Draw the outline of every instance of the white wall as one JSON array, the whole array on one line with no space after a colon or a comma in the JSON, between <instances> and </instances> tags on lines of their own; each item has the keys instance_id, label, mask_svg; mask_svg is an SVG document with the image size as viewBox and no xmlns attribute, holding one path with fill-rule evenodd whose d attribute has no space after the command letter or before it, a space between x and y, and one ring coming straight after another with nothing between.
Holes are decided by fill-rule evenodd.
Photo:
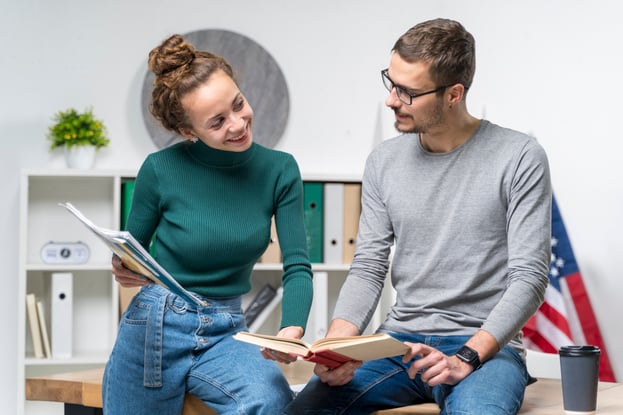
<instances>
[{"instance_id":1,"label":"white wall","mask_svg":"<svg viewBox=\"0 0 623 415\"><path fill-rule=\"evenodd\" d=\"M288 127L279 147L294 154L304 173L359 175L373 143L392 135L391 115L382 107L385 94L378 71L388 65L390 47L399 35L418 21L440 16L461 20L477 39L477 75L467 101L472 112L497 123L536 135L549 154L555 192L619 380L623 378L623 336L617 321L623 313L618 257L623 251L623 189L619 164L621 145L619 93L623 92L620 74L623 58L619 52L623 33L617 1L590 2L573 0L505 2L485 0L414 1L317 0L306 6L287 0L216 2L185 0L149 0L90 2L74 0L0 0L0 170L4 203L0 205L0 225L4 233L0 255L5 280L0 295L1 330L0 343L0 400L6 413L15 413L15 321L16 297L19 173L22 168L63 167L61 155L48 153L45 135L52 114L61 109L91 107L107 124L113 143L100 153L96 168L136 168L148 152L155 150L142 123L139 102L147 52L170 33L210 28L230 29L252 38L265 47L281 65L289 84L292 104Z\"/></svg>"}]
</instances>

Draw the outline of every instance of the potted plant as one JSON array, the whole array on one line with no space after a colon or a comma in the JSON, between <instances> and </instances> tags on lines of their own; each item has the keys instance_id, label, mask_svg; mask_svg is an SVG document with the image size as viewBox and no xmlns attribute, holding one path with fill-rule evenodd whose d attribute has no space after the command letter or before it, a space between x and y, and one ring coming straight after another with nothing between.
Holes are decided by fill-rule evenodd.
<instances>
[{"instance_id":1,"label":"potted plant","mask_svg":"<svg viewBox=\"0 0 623 415\"><path fill-rule=\"evenodd\" d=\"M72 108L66 110L57 112L53 117L54 124L49 127L47 138L51 141L50 150L54 150L60 148L64 148L67 163L69 168L90 168L93 164L95 153L99 149L107 146L110 141L107 137L107 133L105 125L93 115L92 108L81 113Z\"/></svg>"}]
</instances>

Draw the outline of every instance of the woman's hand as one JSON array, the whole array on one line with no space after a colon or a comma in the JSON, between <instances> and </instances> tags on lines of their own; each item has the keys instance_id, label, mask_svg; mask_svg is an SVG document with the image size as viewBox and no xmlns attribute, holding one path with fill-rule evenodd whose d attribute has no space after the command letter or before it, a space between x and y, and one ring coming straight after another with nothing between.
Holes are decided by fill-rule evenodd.
<instances>
[{"instance_id":1,"label":"woman's hand","mask_svg":"<svg viewBox=\"0 0 623 415\"><path fill-rule=\"evenodd\" d=\"M288 364L293 362L297 360L297 356L269 349L262 347L261 352L264 358L275 361ZM281 329L277 335L277 337L282 337L286 338L299 339L301 338L304 332L303 328L298 326L288 326Z\"/></svg>"},{"instance_id":2,"label":"woman's hand","mask_svg":"<svg viewBox=\"0 0 623 415\"><path fill-rule=\"evenodd\" d=\"M112 262L112 272L115 276L115 280L121 285L126 288L131 287L138 287L146 285L150 283L147 278L129 269L124 266L121 260L117 255L113 255Z\"/></svg>"}]
</instances>

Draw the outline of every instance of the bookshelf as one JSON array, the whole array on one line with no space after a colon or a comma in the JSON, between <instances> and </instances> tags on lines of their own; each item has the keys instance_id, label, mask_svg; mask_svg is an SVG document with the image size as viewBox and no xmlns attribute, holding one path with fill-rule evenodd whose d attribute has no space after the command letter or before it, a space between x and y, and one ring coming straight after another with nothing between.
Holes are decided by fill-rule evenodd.
<instances>
[{"instance_id":1,"label":"bookshelf","mask_svg":"<svg viewBox=\"0 0 623 415\"><path fill-rule=\"evenodd\" d=\"M105 246L68 212L57 203L69 200L95 223L105 228L120 229L122 221L122 191L126 183L134 178L135 171L55 169L51 170L26 170L21 173L19 240L18 323L18 413L28 415L47 414L63 414L62 406L46 403L25 401L25 378L104 366L116 338L120 309L127 300L122 294L111 273L110 259L111 254ZM49 336L54 337L52 315L51 280L54 273L71 273L73 280L71 315L67 322L72 327L71 346L71 357L61 358L49 357L35 358L26 307L26 295L32 293L42 302ZM311 263L314 274L314 300L305 337L310 342L324 336L341 286L349 271L349 264L338 260L332 263L318 262ZM80 241L87 245L89 250L88 260L83 263L49 263L42 259L42 248L51 242L62 243L74 243ZM256 293L267 283L276 288L281 284L281 262L260 262L254 268L252 277L253 289L243 300L243 307L247 306ZM277 332L280 319L280 307L276 307L262 321L257 331L261 333L273 334ZM330 177L314 175L304 177L304 182L348 184L361 183L355 177ZM375 326L379 321L373 321L370 326Z\"/></svg>"},{"instance_id":2,"label":"bookshelf","mask_svg":"<svg viewBox=\"0 0 623 415\"><path fill-rule=\"evenodd\" d=\"M105 364L116 337L119 314L119 289L112 276L109 250L57 203L68 200L78 205L101 226L115 228L119 226L120 187L123 180L132 176L134 172L109 172L93 170L25 170L21 175L20 202L18 299L18 413L31 415L62 413L62 407L24 400L26 377L101 367ZM69 356L58 356L53 346L51 356L35 357L26 308L26 294L34 294L42 304L52 347L57 339L56 350L68 348ZM68 296L62 293L65 302L64 309L59 309L55 303L57 299L53 281L60 274L70 274L71 287ZM76 261L75 242L83 242L88 248L88 261ZM61 248L69 246L69 255L61 254ZM42 255L43 247L53 250ZM53 330L55 324L63 329L59 331Z\"/></svg>"}]
</instances>

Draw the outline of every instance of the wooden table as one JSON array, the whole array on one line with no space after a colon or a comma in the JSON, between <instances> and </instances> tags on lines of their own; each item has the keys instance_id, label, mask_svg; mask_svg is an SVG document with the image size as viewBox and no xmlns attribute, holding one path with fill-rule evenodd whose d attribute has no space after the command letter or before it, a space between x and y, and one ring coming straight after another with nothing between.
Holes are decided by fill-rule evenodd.
<instances>
[{"instance_id":1,"label":"wooden table","mask_svg":"<svg viewBox=\"0 0 623 415\"><path fill-rule=\"evenodd\" d=\"M32 400L58 402L65 402L65 415L102 415L102 396L101 391L104 368L29 378L26 379L26 400ZM306 383L313 373L313 364L305 361L298 361L294 364L288 365L280 365L284 374L291 385ZM214 411L206 406L202 401L192 395L186 394L182 415L217 415Z\"/></svg>"},{"instance_id":2,"label":"wooden table","mask_svg":"<svg viewBox=\"0 0 623 415\"><path fill-rule=\"evenodd\" d=\"M560 380L556 379L545 379L541 378L535 383L527 387L524 402L519 414L524 415L559 415L564 414L563 406L562 391ZM598 388L597 408L596 415L614 414L619 415L623 414L623 383L618 383L600 382ZM439 408L434 404L423 404L374 412L377 415L430 415L439 414Z\"/></svg>"},{"instance_id":3,"label":"wooden table","mask_svg":"<svg viewBox=\"0 0 623 415\"><path fill-rule=\"evenodd\" d=\"M26 379L26 399L34 400L65 402L65 415L102 415L101 385L103 369L91 370ZM554 379L539 379L535 384L528 386L524 403L520 411L521 415L556 415L563 414L561 381ZM616 383L600 382L598 390L597 415L615 414L619 415L623 414L623 383ZM284 373L291 384L305 383L311 374L314 366L306 362L297 362L297 364L288 366L282 365ZM376 415L414 415L439 414L439 408L433 404L424 404L380 411L376 411ZM185 402L183 415L214 415L213 411L205 406L201 401L188 394Z\"/></svg>"}]
</instances>

